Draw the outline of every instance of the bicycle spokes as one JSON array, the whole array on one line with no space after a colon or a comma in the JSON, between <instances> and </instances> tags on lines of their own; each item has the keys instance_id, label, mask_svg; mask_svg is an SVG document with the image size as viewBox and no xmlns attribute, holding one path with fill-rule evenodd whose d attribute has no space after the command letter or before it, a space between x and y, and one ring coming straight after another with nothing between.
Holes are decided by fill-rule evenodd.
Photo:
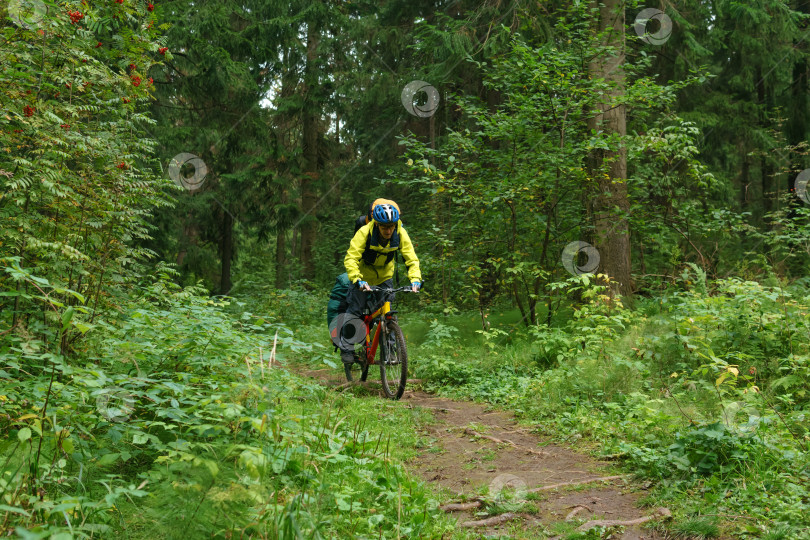
<instances>
[{"instance_id":1,"label":"bicycle spokes","mask_svg":"<svg viewBox=\"0 0 810 540\"><path fill-rule=\"evenodd\" d=\"M388 397L394 399L399 399L403 394L407 379L407 355L404 337L397 323L389 320L385 322L386 326L381 345L381 358L380 367L383 390Z\"/></svg>"}]
</instances>

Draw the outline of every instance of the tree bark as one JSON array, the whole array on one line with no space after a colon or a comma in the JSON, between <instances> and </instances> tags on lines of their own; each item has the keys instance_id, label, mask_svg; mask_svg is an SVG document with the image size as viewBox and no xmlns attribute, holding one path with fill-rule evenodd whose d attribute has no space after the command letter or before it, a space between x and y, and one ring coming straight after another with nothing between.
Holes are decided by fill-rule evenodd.
<instances>
[{"instance_id":1,"label":"tree bark","mask_svg":"<svg viewBox=\"0 0 810 540\"><path fill-rule=\"evenodd\" d=\"M622 139L618 150L598 150L593 152L590 159L591 175L595 178L598 191L591 200L592 213L596 247L599 253L601 270L616 281L611 292L627 297L632 294L630 234L627 216L630 208L626 181L627 175L627 161L626 148ZM599 111L589 122L589 128L603 130L607 135L616 134L623 138L626 134L625 106L616 104L624 92L624 73L622 67L624 59L625 36L624 31L624 4L618 0L604 0L603 3L593 2L594 7L599 6L596 30L603 45L615 48L615 55L601 55L589 63L589 70L594 78L602 78L612 86L604 96L604 100L598 105Z\"/></svg>"},{"instance_id":2,"label":"tree bark","mask_svg":"<svg viewBox=\"0 0 810 540\"><path fill-rule=\"evenodd\" d=\"M314 212L317 201L314 184L319 177L318 164L318 105L315 95L318 90L317 75L317 51L319 40L318 28L314 21L308 21L307 26L307 59L304 77L304 92L305 96L303 120L304 163L305 169L300 181L302 218L301 225L300 252L304 279L314 279L315 275L313 248L316 233Z\"/></svg>"},{"instance_id":3,"label":"tree bark","mask_svg":"<svg viewBox=\"0 0 810 540\"><path fill-rule=\"evenodd\" d=\"M177 255L176 261L177 267L181 269L188 252L190 246L196 247L199 239L199 227L193 216L191 210L187 213L183 224L180 242L181 247Z\"/></svg>"},{"instance_id":4,"label":"tree bark","mask_svg":"<svg viewBox=\"0 0 810 540\"><path fill-rule=\"evenodd\" d=\"M760 214L758 221L761 222L765 214L773 211L776 207L776 172L771 162L771 154L767 150L762 153L760 160L761 186L761 191L763 203L762 208L758 213ZM757 81L757 102L762 108L760 122L761 128L765 131L769 129L768 111L772 108L772 96L766 84L763 76L761 67L757 67L755 75Z\"/></svg>"},{"instance_id":5,"label":"tree bark","mask_svg":"<svg viewBox=\"0 0 810 540\"><path fill-rule=\"evenodd\" d=\"M275 285L276 289L281 289L285 288L286 276L286 230L279 230L276 234L276 245L275 268Z\"/></svg>"},{"instance_id":6,"label":"tree bark","mask_svg":"<svg viewBox=\"0 0 810 540\"><path fill-rule=\"evenodd\" d=\"M232 287L231 276L231 266L233 255L233 217L228 211L223 209L223 230L221 244L221 269L220 294L225 295L229 293Z\"/></svg>"},{"instance_id":7,"label":"tree bark","mask_svg":"<svg viewBox=\"0 0 810 540\"><path fill-rule=\"evenodd\" d=\"M805 141L810 115L810 98L807 91L810 68L808 64L807 55L808 42L803 36L810 26L810 22L803 20L799 26L800 33L798 38L794 40L794 47L797 51L796 60L793 66L792 79L792 100L787 124L789 145L795 146ZM787 190L794 195L790 200L791 208L796 208L802 205L801 201L795 195L794 191L795 173L802 169L803 154L801 150L797 151L793 150L791 157L791 164L796 164L799 168L787 175ZM810 0L794 0L792 8L805 15L810 14Z\"/></svg>"}]
</instances>

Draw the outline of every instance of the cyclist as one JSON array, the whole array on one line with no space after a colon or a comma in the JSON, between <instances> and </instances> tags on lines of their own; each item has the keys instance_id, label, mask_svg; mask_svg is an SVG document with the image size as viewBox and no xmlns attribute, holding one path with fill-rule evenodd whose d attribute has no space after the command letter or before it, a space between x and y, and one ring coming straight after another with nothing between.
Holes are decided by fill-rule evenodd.
<instances>
[{"instance_id":1,"label":"cyclist","mask_svg":"<svg viewBox=\"0 0 810 540\"><path fill-rule=\"evenodd\" d=\"M357 317L361 317L371 285L380 285L387 288L393 288L394 261L397 251L401 252L408 270L408 276L414 293L420 289L422 280L419 263L414 247L407 232L402 225L398 208L394 202L372 205L371 221L359 228L352 239L344 261L350 283L347 295L347 312ZM341 360L348 365L355 361L354 349L341 349Z\"/></svg>"}]
</instances>

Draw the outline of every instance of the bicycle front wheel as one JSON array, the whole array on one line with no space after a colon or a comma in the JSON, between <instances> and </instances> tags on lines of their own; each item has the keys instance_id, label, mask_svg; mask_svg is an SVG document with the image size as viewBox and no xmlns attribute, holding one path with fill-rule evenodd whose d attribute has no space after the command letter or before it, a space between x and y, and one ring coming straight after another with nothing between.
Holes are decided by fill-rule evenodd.
<instances>
[{"instance_id":1,"label":"bicycle front wheel","mask_svg":"<svg viewBox=\"0 0 810 540\"><path fill-rule=\"evenodd\" d=\"M389 398L397 400L402 397L407 381L407 350L404 335L396 322L389 320L386 324L380 348L380 364L381 380L384 393Z\"/></svg>"}]
</instances>

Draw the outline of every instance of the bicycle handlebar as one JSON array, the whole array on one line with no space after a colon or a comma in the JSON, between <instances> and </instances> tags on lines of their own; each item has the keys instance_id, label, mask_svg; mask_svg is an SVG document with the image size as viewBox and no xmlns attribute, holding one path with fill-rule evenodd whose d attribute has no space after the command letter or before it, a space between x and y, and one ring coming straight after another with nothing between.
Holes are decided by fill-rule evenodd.
<instances>
[{"instance_id":1,"label":"bicycle handlebar","mask_svg":"<svg viewBox=\"0 0 810 540\"><path fill-rule=\"evenodd\" d=\"M390 294L400 292L414 292L411 286L405 286L398 288L384 288L376 286L370 286L372 292L382 292Z\"/></svg>"}]
</instances>

